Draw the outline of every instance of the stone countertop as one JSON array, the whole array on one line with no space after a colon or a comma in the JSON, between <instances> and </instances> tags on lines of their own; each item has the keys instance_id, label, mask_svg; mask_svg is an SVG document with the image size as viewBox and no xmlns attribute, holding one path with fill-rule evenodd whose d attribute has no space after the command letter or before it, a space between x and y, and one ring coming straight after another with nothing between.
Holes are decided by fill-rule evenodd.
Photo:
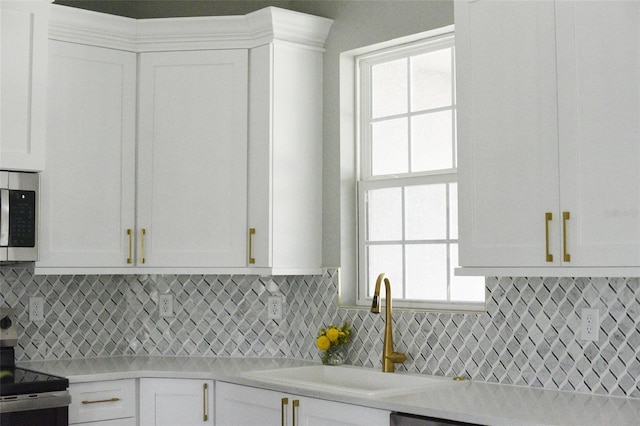
<instances>
[{"instance_id":1,"label":"stone countertop","mask_svg":"<svg viewBox=\"0 0 640 426\"><path fill-rule=\"evenodd\" d=\"M243 372L318 364L313 362L289 359L204 357L159 357L121 356L112 357L23 362L18 366L67 377L71 383L138 378L179 378L208 379L246 385L311 397L400 412L473 423L510 426L517 425L537 426L542 425L617 425L637 425L640 418L640 399L607 396L471 381L444 383L418 391L399 395L376 398L369 398L340 394L285 385L269 384L241 376Z\"/></svg>"}]
</instances>

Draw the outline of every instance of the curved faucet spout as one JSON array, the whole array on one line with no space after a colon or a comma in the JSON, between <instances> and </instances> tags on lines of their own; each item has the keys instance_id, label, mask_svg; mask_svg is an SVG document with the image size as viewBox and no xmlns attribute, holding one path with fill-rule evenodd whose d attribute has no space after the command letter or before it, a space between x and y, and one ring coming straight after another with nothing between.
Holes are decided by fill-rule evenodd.
<instances>
[{"instance_id":1,"label":"curved faucet spout","mask_svg":"<svg viewBox=\"0 0 640 426\"><path fill-rule=\"evenodd\" d=\"M395 363L402 363L407 359L404 353L394 351L393 343L392 322L392 316L391 301L392 301L390 280L386 278L384 273L380 273L376 281L371 310L372 313L380 313L380 288L383 281L385 285L386 304L385 309L385 329L383 345L382 372L391 372L395 371Z\"/></svg>"},{"instance_id":2,"label":"curved faucet spout","mask_svg":"<svg viewBox=\"0 0 640 426\"><path fill-rule=\"evenodd\" d=\"M391 298L390 293L391 295L390 281L386 278L384 273L380 273L376 281L374 292L372 305L371 310L372 313L380 313L380 290L381 284L384 280L385 285L385 289L387 300L387 304L390 308Z\"/></svg>"}]
</instances>

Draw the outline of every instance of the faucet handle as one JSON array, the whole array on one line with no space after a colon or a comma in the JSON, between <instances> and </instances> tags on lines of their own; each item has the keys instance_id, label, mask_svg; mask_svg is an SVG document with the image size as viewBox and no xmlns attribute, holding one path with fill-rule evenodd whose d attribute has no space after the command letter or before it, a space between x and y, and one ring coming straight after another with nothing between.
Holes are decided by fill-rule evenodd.
<instances>
[{"instance_id":1,"label":"faucet handle","mask_svg":"<svg viewBox=\"0 0 640 426\"><path fill-rule=\"evenodd\" d=\"M405 354L401 352L393 352L385 357L394 363L403 363L407 360L406 354Z\"/></svg>"}]
</instances>

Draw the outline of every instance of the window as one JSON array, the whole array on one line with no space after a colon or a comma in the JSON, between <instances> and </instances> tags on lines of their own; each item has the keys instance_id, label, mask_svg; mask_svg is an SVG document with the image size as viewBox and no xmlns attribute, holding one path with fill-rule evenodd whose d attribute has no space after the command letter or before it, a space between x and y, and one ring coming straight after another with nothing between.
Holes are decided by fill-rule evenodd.
<instances>
[{"instance_id":1,"label":"window","mask_svg":"<svg viewBox=\"0 0 640 426\"><path fill-rule=\"evenodd\" d=\"M409 308L472 310L484 309L484 277L456 277L453 270L458 266L456 125L454 35L450 32L433 37L369 52L355 57L357 122L356 128L359 165L357 187L357 229L358 273L357 304L368 305L373 294L373 287L378 274L384 271L391 281L394 305Z\"/></svg>"}]
</instances>

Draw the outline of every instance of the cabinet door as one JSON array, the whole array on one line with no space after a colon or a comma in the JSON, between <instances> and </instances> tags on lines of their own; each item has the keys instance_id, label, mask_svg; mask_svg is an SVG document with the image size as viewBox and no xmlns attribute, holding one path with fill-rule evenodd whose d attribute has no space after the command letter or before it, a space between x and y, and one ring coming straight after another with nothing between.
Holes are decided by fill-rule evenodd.
<instances>
[{"instance_id":1,"label":"cabinet door","mask_svg":"<svg viewBox=\"0 0 640 426\"><path fill-rule=\"evenodd\" d=\"M0 122L0 169L9 170L19 170L40 171L44 169L45 159L46 93L47 69L48 1L9 1L3 0L0 4L0 56Z\"/></svg>"},{"instance_id":2,"label":"cabinet door","mask_svg":"<svg viewBox=\"0 0 640 426\"><path fill-rule=\"evenodd\" d=\"M216 382L216 426L234 426L275 425L279 424L297 426L344 426L348 425L359 426L388 426L390 413L388 411L306 397L286 394L279 392L225 383Z\"/></svg>"},{"instance_id":3,"label":"cabinet door","mask_svg":"<svg viewBox=\"0 0 640 426\"><path fill-rule=\"evenodd\" d=\"M293 400L286 395L278 392L220 382L216 382L216 403L215 422L217 426L244 426L267 425L281 425L284 413L284 424L290 424L291 415L289 411ZM283 398L287 398L286 403Z\"/></svg>"},{"instance_id":4,"label":"cabinet door","mask_svg":"<svg viewBox=\"0 0 640 426\"><path fill-rule=\"evenodd\" d=\"M246 266L247 226L247 125L248 55L246 50L142 53L140 60L139 105L138 194L137 202L139 230L145 229L145 257L147 266L172 267L233 267Z\"/></svg>"},{"instance_id":5,"label":"cabinet door","mask_svg":"<svg viewBox=\"0 0 640 426\"><path fill-rule=\"evenodd\" d=\"M214 395L213 380L167 379L148 379L142 378L140 382L140 426L194 426L209 425L213 426L214 422Z\"/></svg>"},{"instance_id":6,"label":"cabinet door","mask_svg":"<svg viewBox=\"0 0 640 426\"><path fill-rule=\"evenodd\" d=\"M101 267L126 266L129 255L127 228L134 228L136 55L133 53L57 41L50 40L47 168L41 175L40 242L40 256L39 267Z\"/></svg>"},{"instance_id":7,"label":"cabinet door","mask_svg":"<svg viewBox=\"0 0 640 426\"><path fill-rule=\"evenodd\" d=\"M249 227L256 229L252 239L252 257L256 261L250 265L260 268L272 268L273 274L292 272L300 274L318 273L322 265L322 52L291 45L271 44L251 49L251 83L249 177Z\"/></svg>"},{"instance_id":8,"label":"cabinet door","mask_svg":"<svg viewBox=\"0 0 640 426\"><path fill-rule=\"evenodd\" d=\"M390 412L383 410L335 402L312 398L300 398L299 404L299 410L296 414L296 426L385 426L389 425Z\"/></svg>"},{"instance_id":9,"label":"cabinet door","mask_svg":"<svg viewBox=\"0 0 640 426\"><path fill-rule=\"evenodd\" d=\"M577 2L557 2L558 99L559 105L561 210L571 212L567 226L567 250L571 256L570 266L640 266L640 87L638 80L640 73L640 3L620 1L602 2Z\"/></svg>"},{"instance_id":10,"label":"cabinet door","mask_svg":"<svg viewBox=\"0 0 640 426\"><path fill-rule=\"evenodd\" d=\"M557 265L560 260L560 230L558 176L558 151L555 50L555 14L553 2L455 1L458 121L460 265L465 266L534 266ZM545 262L545 212L553 212L553 218L550 224L550 250L554 255L554 262Z\"/></svg>"}]
</instances>

